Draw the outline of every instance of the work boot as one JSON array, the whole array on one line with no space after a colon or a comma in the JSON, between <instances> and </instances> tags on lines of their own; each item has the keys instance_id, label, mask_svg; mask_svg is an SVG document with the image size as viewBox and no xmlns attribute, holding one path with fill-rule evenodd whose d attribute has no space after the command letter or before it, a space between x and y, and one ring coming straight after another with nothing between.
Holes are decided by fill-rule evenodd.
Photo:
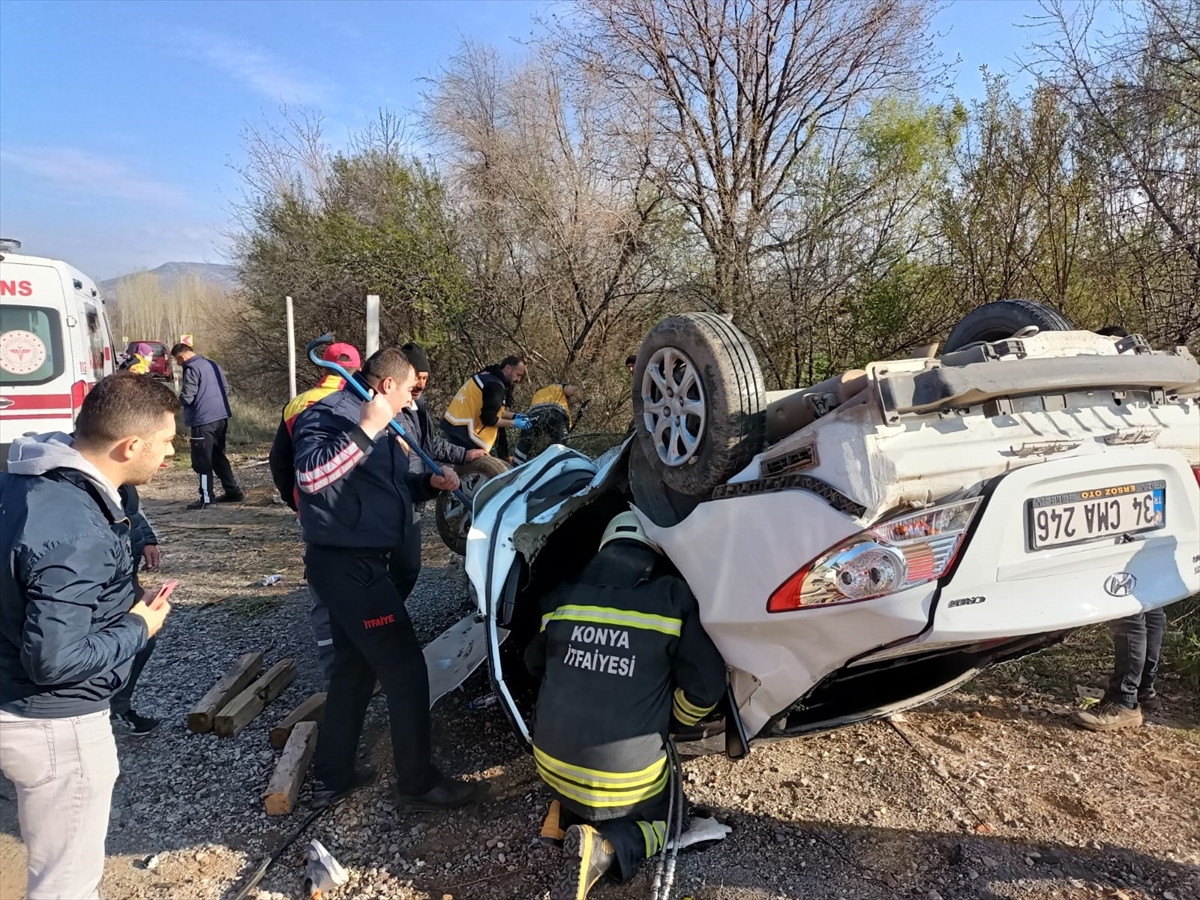
<instances>
[{"instance_id":1,"label":"work boot","mask_svg":"<svg viewBox=\"0 0 1200 900\"><path fill-rule=\"evenodd\" d=\"M190 511L198 511L206 509L211 505L209 502L202 500L198 500L187 505L186 509Z\"/></svg>"},{"instance_id":2,"label":"work boot","mask_svg":"<svg viewBox=\"0 0 1200 900\"><path fill-rule=\"evenodd\" d=\"M147 735L159 727L160 721L151 717L143 716L132 710L122 713L111 713L110 718L111 722L130 736L139 737Z\"/></svg>"},{"instance_id":3,"label":"work boot","mask_svg":"<svg viewBox=\"0 0 1200 900\"><path fill-rule=\"evenodd\" d=\"M540 829L539 838L542 842L560 848L565 838L565 832L561 827L561 802L556 799L551 801L547 814Z\"/></svg>"},{"instance_id":4,"label":"work boot","mask_svg":"<svg viewBox=\"0 0 1200 900\"><path fill-rule=\"evenodd\" d=\"M437 811L457 809L472 804L482 797L484 793L483 786L477 782L463 782L440 775L433 788L423 794L414 796L398 795L398 801L411 809L422 811Z\"/></svg>"},{"instance_id":5,"label":"work boot","mask_svg":"<svg viewBox=\"0 0 1200 900\"><path fill-rule=\"evenodd\" d=\"M1141 708L1130 708L1115 700L1106 700L1094 709L1073 711L1070 718L1074 724L1089 731L1104 732L1142 726L1143 720Z\"/></svg>"},{"instance_id":6,"label":"work boot","mask_svg":"<svg viewBox=\"0 0 1200 900\"><path fill-rule=\"evenodd\" d=\"M614 864L616 857L612 844L592 825L571 825L566 831L563 848L567 868L551 888L548 900L585 900L589 891Z\"/></svg>"},{"instance_id":7,"label":"work boot","mask_svg":"<svg viewBox=\"0 0 1200 900\"><path fill-rule=\"evenodd\" d=\"M372 784L376 777L376 770L371 767L364 766L355 768L351 782L348 786L339 788L314 778L310 807L314 810L323 809L343 799L353 793Z\"/></svg>"},{"instance_id":8,"label":"work boot","mask_svg":"<svg viewBox=\"0 0 1200 900\"><path fill-rule=\"evenodd\" d=\"M221 503L236 503L245 501L245 494L240 490L234 491L225 491L220 497L216 499L216 502Z\"/></svg>"},{"instance_id":9,"label":"work boot","mask_svg":"<svg viewBox=\"0 0 1200 900\"><path fill-rule=\"evenodd\" d=\"M1161 699L1154 690L1138 693L1138 704L1140 709L1144 712L1155 712L1161 709L1162 703Z\"/></svg>"}]
</instances>

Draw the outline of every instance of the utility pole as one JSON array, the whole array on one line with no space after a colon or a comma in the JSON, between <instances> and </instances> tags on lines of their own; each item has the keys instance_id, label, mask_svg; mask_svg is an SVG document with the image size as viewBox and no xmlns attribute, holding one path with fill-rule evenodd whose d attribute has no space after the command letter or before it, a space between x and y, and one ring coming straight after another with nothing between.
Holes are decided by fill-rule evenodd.
<instances>
[{"instance_id":1,"label":"utility pole","mask_svg":"<svg viewBox=\"0 0 1200 900\"><path fill-rule=\"evenodd\" d=\"M372 294L366 296L366 344L365 349L367 358L375 353L379 348L380 302L380 296Z\"/></svg>"},{"instance_id":2,"label":"utility pole","mask_svg":"<svg viewBox=\"0 0 1200 900\"><path fill-rule=\"evenodd\" d=\"M288 349L289 395L293 399L297 394L294 322L294 311L293 300L291 296L286 296L286 315Z\"/></svg>"}]
</instances>

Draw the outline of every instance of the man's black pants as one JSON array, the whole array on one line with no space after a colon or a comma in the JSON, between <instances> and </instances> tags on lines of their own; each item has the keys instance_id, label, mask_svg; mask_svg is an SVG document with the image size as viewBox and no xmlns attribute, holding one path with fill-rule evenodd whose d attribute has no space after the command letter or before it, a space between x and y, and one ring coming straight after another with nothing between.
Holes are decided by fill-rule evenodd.
<instances>
[{"instance_id":1,"label":"man's black pants","mask_svg":"<svg viewBox=\"0 0 1200 900\"><path fill-rule=\"evenodd\" d=\"M314 763L314 776L336 791L349 786L365 714L377 679L386 695L398 793L405 796L421 795L433 787L437 774L431 762L428 676L424 658L401 595L388 570L392 551L307 546L305 559L309 585L328 609L335 652L325 713Z\"/></svg>"},{"instance_id":2,"label":"man's black pants","mask_svg":"<svg viewBox=\"0 0 1200 900\"><path fill-rule=\"evenodd\" d=\"M656 855L666 847L668 833L668 823L669 789L665 789L652 799L645 801L630 815L621 818L596 821L567 808L560 796L560 828L564 830L572 825L591 824L613 845L615 860L613 868L608 874L620 884L631 880L638 872L643 861ZM686 800L682 818L686 826L689 816Z\"/></svg>"},{"instance_id":3,"label":"man's black pants","mask_svg":"<svg viewBox=\"0 0 1200 900\"><path fill-rule=\"evenodd\" d=\"M192 467L199 477L199 490L200 500L207 503L214 502L214 475L220 482L225 493L235 495L241 493L225 451L228 419L224 419L201 426L193 426L191 430L191 455Z\"/></svg>"},{"instance_id":4,"label":"man's black pants","mask_svg":"<svg viewBox=\"0 0 1200 900\"><path fill-rule=\"evenodd\" d=\"M145 646L135 657L127 681L110 700L110 713L116 715L122 715L129 712L132 707L132 697L141 673L152 654L156 644L157 636L150 638Z\"/></svg>"},{"instance_id":5,"label":"man's black pants","mask_svg":"<svg viewBox=\"0 0 1200 900\"><path fill-rule=\"evenodd\" d=\"M1106 699L1116 700L1131 709L1138 704L1138 696L1152 695L1160 659L1161 647L1166 624L1166 609L1159 608L1111 622L1114 644L1114 668L1106 694Z\"/></svg>"}]
</instances>

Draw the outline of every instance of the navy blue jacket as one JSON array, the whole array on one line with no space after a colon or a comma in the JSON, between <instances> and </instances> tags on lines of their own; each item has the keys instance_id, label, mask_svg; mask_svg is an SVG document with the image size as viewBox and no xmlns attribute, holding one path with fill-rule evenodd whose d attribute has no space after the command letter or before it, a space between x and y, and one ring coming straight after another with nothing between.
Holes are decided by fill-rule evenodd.
<instances>
[{"instance_id":1,"label":"navy blue jacket","mask_svg":"<svg viewBox=\"0 0 1200 900\"><path fill-rule=\"evenodd\" d=\"M73 448L66 434L19 438L11 447L8 472L0 474L0 549L5 563L0 572L0 709L29 718L60 718L82 715L108 708L108 699L126 683L135 654L145 646L148 636L144 620L128 613L134 603L133 562L130 551L130 525L117 494Z\"/></svg>"},{"instance_id":2,"label":"navy blue jacket","mask_svg":"<svg viewBox=\"0 0 1200 900\"><path fill-rule=\"evenodd\" d=\"M436 462L460 465L466 462L467 449L450 442L435 431L424 398L419 398L414 407L403 410L401 423L409 434L417 440L424 451ZM422 459L414 453L409 456L410 469L414 472L424 472L426 467ZM414 520L420 520L423 503L415 500Z\"/></svg>"},{"instance_id":3,"label":"navy blue jacket","mask_svg":"<svg viewBox=\"0 0 1200 900\"><path fill-rule=\"evenodd\" d=\"M183 364L181 385L179 397L184 413L184 425L190 427L198 427L231 418L227 384L223 370L214 362L197 354Z\"/></svg>"},{"instance_id":4,"label":"navy blue jacket","mask_svg":"<svg viewBox=\"0 0 1200 900\"><path fill-rule=\"evenodd\" d=\"M347 391L338 391L302 412L295 420L292 436L303 539L306 543L323 546L391 550L398 546L406 528L413 527L413 503L433 499L439 492L431 486L431 474L410 472L407 451L389 428L372 441L359 425L362 401Z\"/></svg>"}]
</instances>

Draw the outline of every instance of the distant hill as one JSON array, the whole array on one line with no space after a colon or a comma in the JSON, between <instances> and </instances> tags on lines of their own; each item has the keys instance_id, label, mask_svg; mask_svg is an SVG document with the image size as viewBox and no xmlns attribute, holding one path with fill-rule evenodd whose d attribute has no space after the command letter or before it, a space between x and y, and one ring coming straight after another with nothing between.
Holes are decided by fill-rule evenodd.
<instances>
[{"instance_id":1,"label":"distant hill","mask_svg":"<svg viewBox=\"0 0 1200 900\"><path fill-rule=\"evenodd\" d=\"M205 282L227 291L232 291L240 286L236 268L230 265L192 262L167 262L147 272L158 277L163 291L169 291L178 281L189 276L197 276ZM110 301L115 299L117 285L123 279L139 273L131 273L126 275L100 282L99 286L104 296Z\"/></svg>"}]
</instances>

